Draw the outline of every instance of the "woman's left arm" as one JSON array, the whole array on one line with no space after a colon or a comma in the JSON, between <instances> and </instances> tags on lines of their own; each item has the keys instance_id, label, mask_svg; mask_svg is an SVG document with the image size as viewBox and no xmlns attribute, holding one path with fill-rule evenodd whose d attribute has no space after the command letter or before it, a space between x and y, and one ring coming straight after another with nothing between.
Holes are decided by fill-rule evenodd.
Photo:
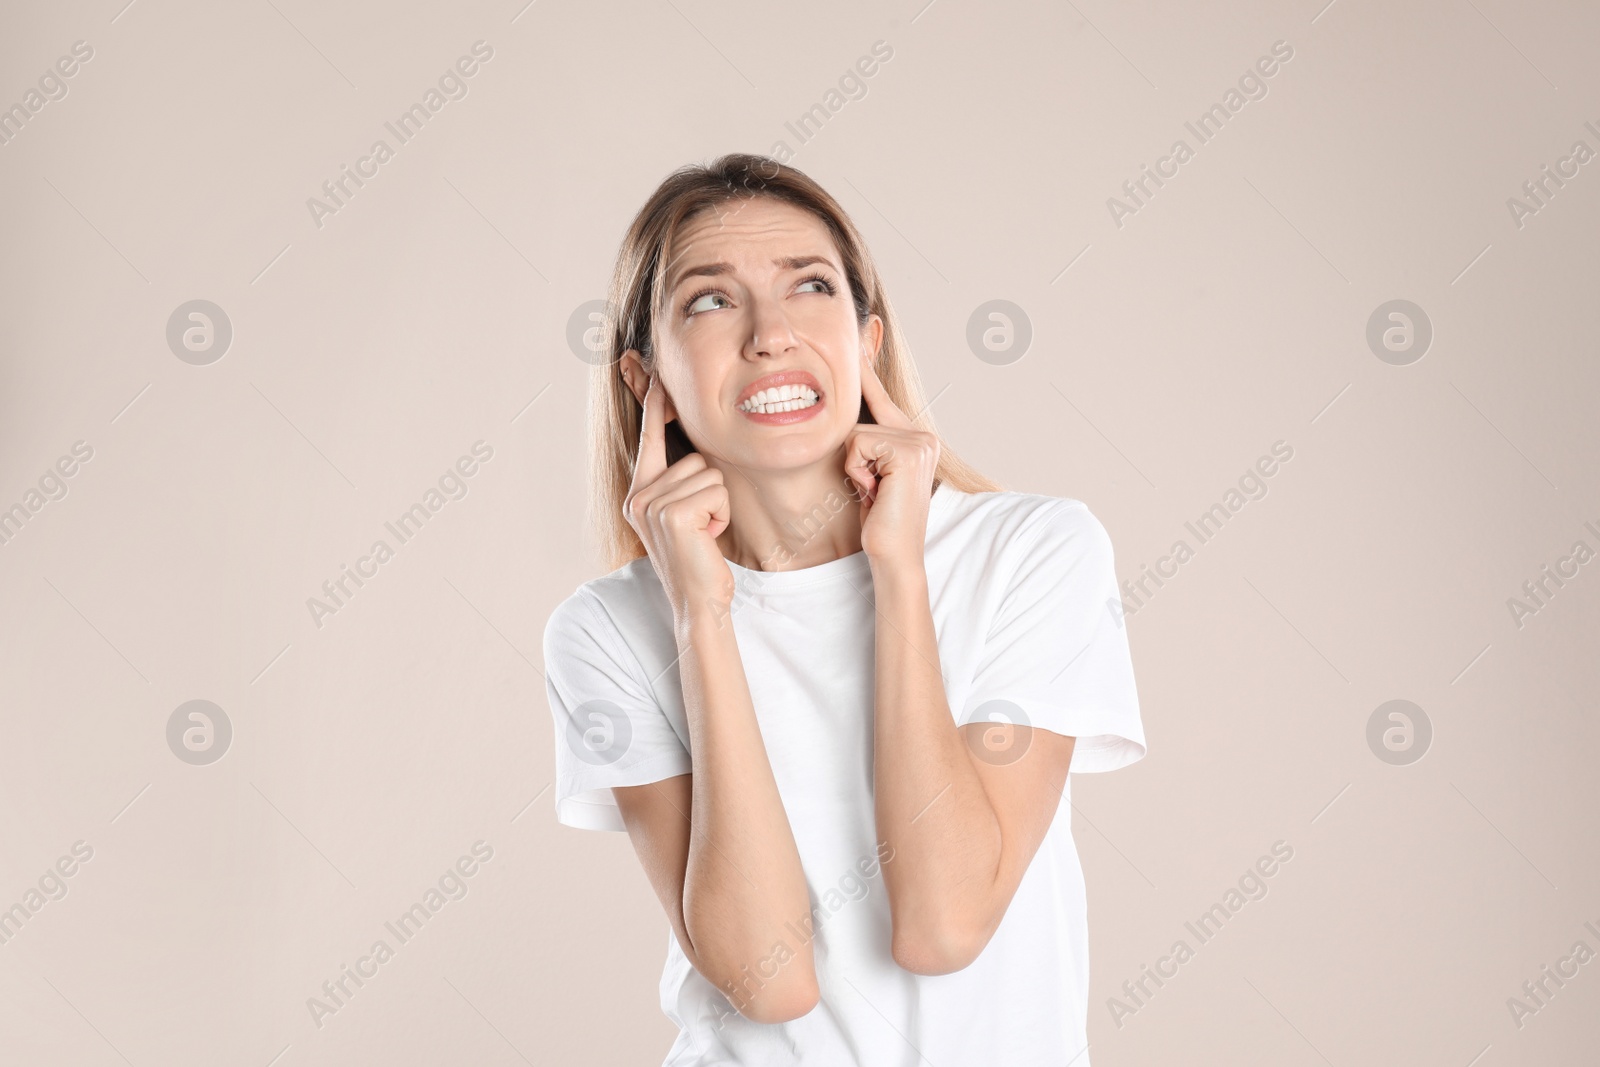
<instances>
[{"instance_id":1,"label":"woman's left arm","mask_svg":"<svg viewBox=\"0 0 1600 1067\"><path fill-rule=\"evenodd\" d=\"M849 440L846 470L863 496L862 546L871 563L876 605L874 782L877 832L893 849L893 861L882 866L892 916L894 960L909 971L929 975L949 973L970 965L991 938L1058 810L1075 740L1043 729L985 722L956 727L945 693L924 560L927 515L939 445L936 435L919 430L888 397L870 365L863 363L862 392L878 425L862 424Z\"/></svg>"}]
</instances>

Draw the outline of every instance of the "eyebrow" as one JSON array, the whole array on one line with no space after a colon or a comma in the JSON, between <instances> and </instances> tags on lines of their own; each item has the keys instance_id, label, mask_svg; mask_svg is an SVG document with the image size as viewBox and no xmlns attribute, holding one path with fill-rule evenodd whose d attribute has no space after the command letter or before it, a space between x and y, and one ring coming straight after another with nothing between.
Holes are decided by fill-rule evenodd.
<instances>
[{"instance_id":1,"label":"eyebrow","mask_svg":"<svg viewBox=\"0 0 1600 1067\"><path fill-rule=\"evenodd\" d=\"M668 292L675 291L688 278L699 276L716 276L733 272L734 266L726 262L717 262L687 268L676 277L668 288ZM839 267L828 257L817 255L779 257L773 260L774 265L784 270L796 270L816 264L822 264L839 271Z\"/></svg>"}]
</instances>

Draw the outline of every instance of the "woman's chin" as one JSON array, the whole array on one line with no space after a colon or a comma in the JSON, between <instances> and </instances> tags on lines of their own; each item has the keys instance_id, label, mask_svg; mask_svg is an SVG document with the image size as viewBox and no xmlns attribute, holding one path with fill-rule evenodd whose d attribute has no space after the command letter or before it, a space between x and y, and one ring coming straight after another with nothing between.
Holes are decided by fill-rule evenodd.
<instances>
[{"instance_id":1,"label":"woman's chin","mask_svg":"<svg viewBox=\"0 0 1600 1067\"><path fill-rule=\"evenodd\" d=\"M839 466L842 443L826 440L815 434L789 436L785 439L741 443L743 447L736 451L745 459L741 464L749 469L777 474L798 472L826 465Z\"/></svg>"}]
</instances>

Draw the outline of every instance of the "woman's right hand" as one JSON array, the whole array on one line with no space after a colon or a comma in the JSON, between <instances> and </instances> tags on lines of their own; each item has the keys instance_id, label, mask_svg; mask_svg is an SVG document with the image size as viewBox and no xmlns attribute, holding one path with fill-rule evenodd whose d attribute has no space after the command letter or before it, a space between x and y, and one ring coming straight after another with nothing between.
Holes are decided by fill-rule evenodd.
<instances>
[{"instance_id":1,"label":"woman's right hand","mask_svg":"<svg viewBox=\"0 0 1600 1067\"><path fill-rule=\"evenodd\" d=\"M709 465L701 454L694 452L668 467L666 460L664 404L666 400L658 376L652 374L643 404L640 444L629 492L623 503L623 514L640 538L680 623L703 611L718 621L727 617L735 589L733 575L716 541L731 521L730 502L721 471Z\"/></svg>"}]
</instances>

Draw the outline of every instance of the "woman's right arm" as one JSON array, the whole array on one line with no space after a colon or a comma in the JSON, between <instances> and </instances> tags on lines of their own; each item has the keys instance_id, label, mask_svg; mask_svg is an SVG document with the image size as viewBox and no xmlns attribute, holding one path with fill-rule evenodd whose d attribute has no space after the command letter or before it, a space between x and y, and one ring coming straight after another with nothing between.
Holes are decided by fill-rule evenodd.
<instances>
[{"instance_id":1,"label":"woman's right arm","mask_svg":"<svg viewBox=\"0 0 1600 1067\"><path fill-rule=\"evenodd\" d=\"M613 789L625 826L688 959L746 1018L767 1023L796 1019L816 1006L819 993L810 938L795 937L811 924L809 896L796 845L762 739L730 619L734 579L714 539L728 525L728 497L719 472L694 453L668 468L665 461L663 396L653 379L645 399L639 458L624 512L644 543L672 604L693 772L651 784Z\"/></svg>"}]
</instances>

